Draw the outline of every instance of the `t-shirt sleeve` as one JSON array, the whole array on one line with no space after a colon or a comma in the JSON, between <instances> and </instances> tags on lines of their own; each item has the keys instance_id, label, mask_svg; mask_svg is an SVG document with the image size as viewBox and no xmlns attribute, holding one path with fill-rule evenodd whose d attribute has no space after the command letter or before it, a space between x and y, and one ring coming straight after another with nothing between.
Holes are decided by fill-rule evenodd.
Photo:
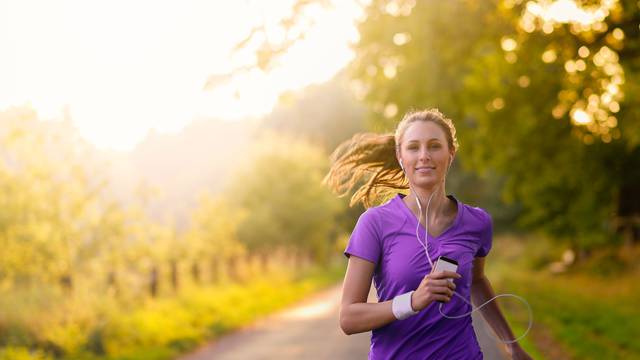
<instances>
[{"instance_id":1,"label":"t-shirt sleeve","mask_svg":"<svg viewBox=\"0 0 640 360\"><path fill-rule=\"evenodd\" d=\"M493 223L491 215L483 211L484 218L483 223L484 223L482 229L480 233L480 245L475 255L477 257L485 257L489 252L492 246L493 230Z\"/></svg>"},{"instance_id":2,"label":"t-shirt sleeve","mask_svg":"<svg viewBox=\"0 0 640 360\"><path fill-rule=\"evenodd\" d=\"M344 255L348 258L352 255L365 259L377 265L381 257L382 249L380 238L379 225L374 212L370 209L368 209L363 213L361 214L353 230L345 250Z\"/></svg>"}]
</instances>

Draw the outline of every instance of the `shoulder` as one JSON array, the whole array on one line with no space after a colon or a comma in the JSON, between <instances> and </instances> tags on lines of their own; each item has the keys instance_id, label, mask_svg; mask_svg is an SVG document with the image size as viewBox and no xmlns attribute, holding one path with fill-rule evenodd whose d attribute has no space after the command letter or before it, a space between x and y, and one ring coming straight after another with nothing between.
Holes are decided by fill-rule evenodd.
<instances>
[{"instance_id":1,"label":"shoulder","mask_svg":"<svg viewBox=\"0 0 640 360\"><path fill-rule=\"evenodd\" d=\"M465 213L465 221L475 223L482 227L491 226L492 218L489 212L483 208L467 204L463 204Z\"/></svg>"},{"instance_id":2,"label":"shoulder","mask_svg":"<svg viewBox=\"0 0 640 360\"><path fill-rule=\"evenodd\" d=\"M360 221L364 221L368 223L375 224L379 228L383 228L382 224L391 221L397 220L396 218L403 215L397 210L396 204L393 204L397 201L393 199L389 199L389 200L379 205L370 207L365 210L360 216Z\"/></svg>"},{"instance_id":3,"label":"shoulder","mask_svg":"<svg viewBox=\"0 0 640 360\"><path fill-rule=\"evenodd\" d=\"M394 202L395 204L396 199L392 198L377 206L370 208L370 210L372 210L376 212L378 216L387 216L392 215L397 213L396 208Z\"/></svg>"}]
</instances>

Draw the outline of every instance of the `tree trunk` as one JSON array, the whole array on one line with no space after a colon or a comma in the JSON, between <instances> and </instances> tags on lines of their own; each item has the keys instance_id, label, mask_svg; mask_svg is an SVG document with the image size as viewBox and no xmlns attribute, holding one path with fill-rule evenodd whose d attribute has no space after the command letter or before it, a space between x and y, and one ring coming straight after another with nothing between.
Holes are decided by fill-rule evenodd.
<instances>
[{"instance_id":1,"label":"tree trunk","mask_svg":"<svg viewBox=\"0 0 640 360\"><path fill-rule=\"evenodd\" d=\"M211 260L211 266L210 268L211 274L210 278L212 283L217 283L219 280L219 262L217 257L213 257Z\"/></svg>"},{"instance_id":2,"label":"tree trunk","mask_svg":"<svg viewBox=\"0 0 640 360\"><path fill-rule=\"evenodd\" d=\"M269 268L269 258L270 258L269 254L265 253L262 253L260 256L260 267L262 272L268 272Z\"/></svg>"},{"instance_id":3,"label":"tree trunk","mask_svg":"<svg viewBox=\"0 0 640 360\"><path fill-rule=\"evenodd\" d=\"M157 266L154 265L151 270L150 275L150 294L153 298L157 297L158 291L158 270Z\"/></svg>"},{"instance_id":4,"label":"tree trunk","mask_svg":"<svg viewBox=\"0 0 640 360\"><path fill-rule=\"evenodd\" d=\"M117 295L119 292L117 277L116 272L112 270L108 272L107 277L107 292L110 294Z\"/></svg>"},{"instance_id":5,"label":"tree trunk","mask_svg":"<svg viewBox=\"0 0 640 360\"><path fill-rule=\"evenodd\" d=\"M62 276L61 277L59 281L61 286L65 292L70 293L73 289L73 278L71 274L66 274Z\"/></svg>"},{"instance_id":6,"label":"tree trunk","mask_svg":"<svg viewBox=\"0 0 640 360\"><path fill-rule=\"evenodd\" d=\"M227 264L227 270L229 277L232 281L239 281L239 274L238 265L239 267L238 257L234 256L233 256L228 259Z\"/></svg>"},{"instance_id":7,"label":"tree trunk","mask_svg":"<svg viewBox=\"0 0 640 360\"><path fill-rule=\"evenodd\" d=\"M300 269L300 268L302 265L301 251L296 249L291 252L293 259L293 265L295 269Z\"/></svg>"},{"instance_id":8,"label":"tree trunk","mask_svg":"<svg viewBox=\"0 0 640 360\"><path fill-rule=\"evenodd\" d=\"M173 291L177 292L179 288L179 283L178 266L177 261L173 260L170 263L171 282Z\"/></svg>"},{"instance_id":9,"label":"tree trunk","mask_svg":"<svg viewBox=\"0 0 640 360\"><path fill-rule=\"evenodd\" d=\"M191 271L192 277L194 282L199 285L201 283L200 268L199 263L196 261L194 261L193 265L192 263Z\"/></svg>"},{"instance_id":10,"label":"tree trunk","mask_svg":"<svg viewBox=\"0 0 640 360\"><path fill-rule=\"evenodd\" d=\"M633 244L640 242L640 146L637 146L632 153L627 156L624 163L622 173L624 174L620 188L618 202L618 216L621 221L617 230L623 234L625 245L630 247Z\"/></svg>"}]
</instances>

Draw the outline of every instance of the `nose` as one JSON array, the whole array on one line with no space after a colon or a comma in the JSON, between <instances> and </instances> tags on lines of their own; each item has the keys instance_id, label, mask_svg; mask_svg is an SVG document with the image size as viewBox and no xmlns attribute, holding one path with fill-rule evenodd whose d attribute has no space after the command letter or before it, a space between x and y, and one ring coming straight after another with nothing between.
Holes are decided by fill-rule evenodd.
<instances>
[{"instance_id":1,"label":"nose","mask_svg":"<svg viewBox=\"0 0 640 360\"><path fill-rule=\"evenodd\" d=\"M428 160L432 160L431 159L430 153L426 147L425 148L421 148L419 158L420 161L424 163L425 162Z\"/></svg>"}]
</instances>

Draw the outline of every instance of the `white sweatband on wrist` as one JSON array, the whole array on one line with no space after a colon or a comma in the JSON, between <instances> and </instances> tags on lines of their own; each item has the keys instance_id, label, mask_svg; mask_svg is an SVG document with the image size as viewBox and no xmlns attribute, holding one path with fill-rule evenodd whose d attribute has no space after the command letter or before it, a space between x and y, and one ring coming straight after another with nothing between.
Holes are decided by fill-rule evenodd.
<instances>
[{"instance_id":1,"label":"white sweatband on wrist","mask_svg":"<svg viewBox=\"0 0 640 360\"><path fill-rule=\"evenodd\" d=\"M406 293L399 295L394 298L392 302L392 311L394 315L398 320L402 320L414 315L418 313L417 311L414 311L411 305L411 296L414 291L411 291Z\"/></svg>"}]
</instances>

